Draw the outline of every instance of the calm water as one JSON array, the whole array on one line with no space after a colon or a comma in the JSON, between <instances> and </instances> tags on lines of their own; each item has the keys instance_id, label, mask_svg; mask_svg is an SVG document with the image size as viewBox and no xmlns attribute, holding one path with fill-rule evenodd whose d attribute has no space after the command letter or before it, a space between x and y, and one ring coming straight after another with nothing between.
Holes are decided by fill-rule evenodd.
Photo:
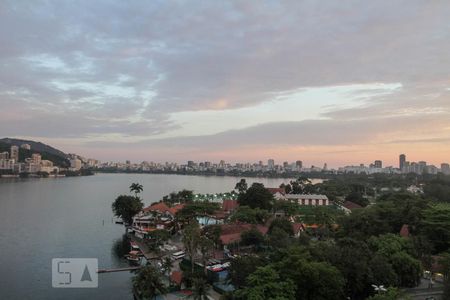
<instances>
[{"instance_id":1,"label":"calm water","mask_svg":"<svg viewBox=\"0 0 450 300\"><path fill-rule=\"evenodd\" d=\"M140 174L100 174L95 176L54 179L0 179L0 299L103 299L107 300L118 299L124 300L133 298L131 294L131 274L127 272L103 274L99 274L99 287L95 289L52 289L51 284L51 259L61 257L78 257L99 258L99 268L119 267L128 265L118 254L124 230L122 226L112 223L111 203L119 193L127 193L129 185L133 182L140 182L144 187L143 197L146 204L157 201L167 194L185 188L201 193L231 192L239 178L232 177L214 177ZM249 184L255 181L264 183L266 187L276 187L289 180L277 179L246 178Z\"/></svg>"}]
</instances>

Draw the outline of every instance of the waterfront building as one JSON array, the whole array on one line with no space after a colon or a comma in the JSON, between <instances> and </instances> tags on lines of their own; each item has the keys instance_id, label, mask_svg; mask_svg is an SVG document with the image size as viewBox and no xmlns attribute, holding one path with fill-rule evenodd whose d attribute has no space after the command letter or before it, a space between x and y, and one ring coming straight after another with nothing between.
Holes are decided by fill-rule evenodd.
<instances>
[{"instance_id":1,"label":"waterfront building","mask_svg":"<svg viewBox=\"0 0 450 300\"><path fill-rule=\"evenodd\" d=\"M5 151L5 152L0 153L0 160L3 159L9 159L9 152Z\"/></svg>"},{"instance_id":2,"label":"waterfront building","mask_svg":"<svg viewBox=\"0 0 450 300\"><path fill-rule=\"evenodd\" d=\"M269 159L268 162L268 168L269 170L273 170L275 166L275 163L273 159Z\"/></svg>"},{"instance_id":3,"label":"waterfront building","mask_svg":"<svg viewBox=\"0 0 450 300\"><path fill-rule=\"evenodd\" d=\"M0 170L13 170L14 168L15 160L13 159L0 159Z\"/></svg>"},{"instance_id":4,"label":"waterfront building","mask_svg":"<svg viewBox=\"0 0 450 300\"><path fill-rule=\"evenodd\" d=\"M405 154L401 154L399 157L399 167L401 171L403 171L405 167L406 160L406 156Z\"/></svg>"},{"instance_id":5,"label":"waterfront building","mask_svg":"<svg viewBox=\"0 0 450 300\"><path fill-rule=\"evenodd\" d=\"M11 151L10 158L16 161L17 163L19 160L19 147L14 145L12 146L11 147Z\"/></svg>"},{"instance_id":6,"label":"waterfront building","mask_svg":"<svg viewBox=\"0 0 450 300\"><path fill-rule=\"evenodd\" d=\"M74 158L70 160L70 165L72 170L76 170L76 171L81 169L82 165L81 159L80 161L78 158Z\"/></svg>"}]
</instances>

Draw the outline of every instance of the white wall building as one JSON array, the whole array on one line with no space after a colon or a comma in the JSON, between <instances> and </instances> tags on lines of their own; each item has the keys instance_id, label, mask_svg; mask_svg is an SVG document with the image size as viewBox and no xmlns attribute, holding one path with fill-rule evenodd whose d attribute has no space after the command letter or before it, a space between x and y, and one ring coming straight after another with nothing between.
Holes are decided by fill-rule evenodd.
<instances>
[{"instance_id":1,"label":"white wall building","mask_svg":"<svg viewBox=\"0 0 450 300\"><path fill-rule=\"evenodd\" d=\"M287 200L294 201L298 203L300 205L321 206L326 206L330 205L330 201L326 195L314 194L286 194L285 196Z\"/></svg>"}]
</instances>

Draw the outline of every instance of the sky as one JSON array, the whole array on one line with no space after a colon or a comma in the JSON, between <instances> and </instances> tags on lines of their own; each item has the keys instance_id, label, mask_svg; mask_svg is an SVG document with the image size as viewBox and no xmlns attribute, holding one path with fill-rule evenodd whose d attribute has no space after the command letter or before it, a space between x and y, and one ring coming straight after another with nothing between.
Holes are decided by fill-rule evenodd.
<instances>
[{"instance_id":1,"label":"sky","mask_svg":"<svg viewBox=\"0 0 450 300\"><path fill-rule=\"evenodd\" d=\"M251 162L273 158L277 162L302 160L305 166L316 165L342 166L383 160L386 165L397 165L399 153L405 153L410 161L424 160L437 165L450 159L450 1L298 1L103 1L4 1L0 1L0 137L26 138L47 143L66 152L107 161L204 161Z\"/></svg>"}]
</instances>

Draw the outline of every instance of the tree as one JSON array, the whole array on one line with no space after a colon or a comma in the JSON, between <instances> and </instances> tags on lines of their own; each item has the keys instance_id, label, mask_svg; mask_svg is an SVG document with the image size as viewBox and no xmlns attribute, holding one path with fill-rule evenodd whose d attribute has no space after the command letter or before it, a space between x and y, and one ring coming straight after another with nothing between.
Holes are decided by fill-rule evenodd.
<instances>
[{"instance_id":1,"label":"tree","mask_svg":"<svg viewBox=\"0 0 450 300\"><path fill-rule=\"evenodd\" d=\"M265 267L259 267L255 272L248 276L247 282L247 286L237 291L236 295L238 299L254 300L271 299L278 299L295 300L295 287L291 280L282 281L279 275L270 265Z\"/></svg>"},{"instance_id":2,"label":"tree","mask_svg":"<svg viewBox=\"0 0 450 300\"><path fill-rule=\"evenodd\" d=\"M264 240L264 236L257 228L253 227L252 228L246 231L242 232L241 237L241 244L247 246L251 245L257 248L263 244Z\"/></svg>"},{"instance_id":3,"label":"tree","mask_svg":"<svg viewBox=\"0 0 450 300\"><path fill-rule=\"evenodd\" d=\"M440 203L432 206L424 211L424 218L422 222L422 231L432 243L436 252L438 253L447 251L450 247L450 204L444 203Z\"/></svg>"},{"instance_id":4,"label":"tree","mask_svg":"<svg viewBox=\"0 0 450 300\"><path fill-rule=\"evenodd\" d=\"M229 270L231 281L236 288L239 288L245 286L247 277L254 272L255 272L258 267L265 265L265 263L263 259L255 255L248 256L240 256L236 258L231 261L231 266Z\"/></svg>"},{"instance_id":5,"label":"tree","mask_svg":"<svg viewBox=\"0 0 450 300\"><path fill-rule=\"evenodd\" d=\"M288 183L289 184L282 183L279 187L283 189L284 189L284 190L286 194L290 194L292 191L292 186Z\"/></svg>"},{"instance_id":6,"label":"tree","mask_svg":"<svg viewBox=\"0 0 450 300\"><path fill-rule=\"evenodd\" d=\"M337 268L325 262L320 262L308 261L304 257L296 255L287 255L283 260L276 264L276 269L279 270L280 276L282 280L291 280L296 286L296 299L315 300L336 300L343 299L344 293L345 280Z\"/></svg>"},{"instance_id":7,"label":"tree","mask_svg":"<svg viewBox=\"0 0 450 300\"><path fill-rule=\"evenodd\" d=\"M133 196L123 195L119 195L112 204L112 208L114 215L120 218L127 224L132 224L133 218L135 215L141 211L143 207L143 203L141 199L137 197Z\"/></svg>"},{"instance_id":8,"label":"tree","mask_svg":"<svg viewBox=\"0 0 450 300\"><path fill-rule=\"evenodd\" d=\"M186 251L190 258L191 262L191 272L193 275L194 271L194 259L198 249L200 238L200 228L198 223L194 221L189 224L184 228L183 235L183 241Z\"/></svg>"},{"instance_id":9,"label":"tree","mask_svg":"<svg viewBox=\"0 0 450 300\"><path fill-rule=\"evenodd\" d=\"M274 227L272 231L269 234L269 245L273 248L285 248L289 246L291 241L289 234L281 228L279 227Z\"/></svg>"},{"instance_id":10,"label":"tree","mask_svg":"<svg viewBox=\"0 0 450 300\"><path fill-rule=\"evenodd\" d=\"M178 211L176 216L178 220L184 223L187 221L200 217L206 218L206 222L207 224L210 216L220 209L219 204L215 202L205 201L196 201L187 204L179 211Z\"/></svg>"},{"instance_id":11,"label":"tree","mask_svg":"<svg viewBox=\"0 0 450 300\"><path fill-rule=\"evenodd\" d=\"M377 294L366 299L369 300L393 300L404 299L404 294L398 289L393 287L389 287L386 292Z\"/></svg>"},{"instance_id":12,"label":"tree","mask_svg":"<svg viewBox=\"0 0 450 300\"><path fill-rule=\"evenodd\" d=\"M372 278L371 282L376 285L391 286L398 286L398 277L396 273L388 259L384 256L380 254L376 254L369 262L370 270L371 275L372 273Z\"/></svg>"},{"instance_id":13,"label":"tree","mask_svg":"<svg viewBox=\"0 0 450 300\"><path fill-rule=\"evenodd\" d=\"M133 277L133 286L136 293L140 299L155 299L157 295L162 295L168 292L161 279L160 273L152 266L148 265L140 269L135 277Z\"/></svg>"},{"instance_id":14,"label":"tree","mask_svg":"<svg viewBox=\"0 0 450 300\"><path fill-rule=\"evenodd\" d=\"M281 229L283 231L289 236L293 236L294 235L293 226L291 222L288 219L284 218L275 218L270 225L269 230L269 234L272 233L275 228Z\"/></svg>"},{"instance_id":15,"label":"tree","mask_svg":"<svg viewBox=\"0 0 450 300\"><path fill-rule=\"evenodd\" d=\"M313 190L312 189L311 187L312 185L311 180L308 178L304 176L300 176L300 177L295 180L296 181L291 181L290 184L292 188L292 194L303 194L307 192L306 189L309 191Z\"/></svg>"},{"instance_id":16,"label":"tree","mask_svg":"<svg viewBox=\"0 0 450 300\"><path fill-rule=\"evenodd\" d=\"M345 200L348 201L361 205L363 207L367 206L369 203L369 201L359 192L352 192L346 196Z\"/></svg>"},{"instance_id":17,"label":"tree","mask_svg":"<svg viewBox=\"0 0 450 300\"><path fill-rule=\"evenodd\" d=\"M334 255L331 258L331 263L338 268L346 280L346 294L352 299L358 299L367 297L371 290L371 279L369 265L370 251L365 243L351 238L344 238L337 241Z\"/></svg>"},{"instance_id":18,"label":"tree","mask_svg":"<svg viewBox=\"0 0 450 300\"><path fill-rule=\"evenodd\" d=\"M206 281L203 277L194 277L192 280L192 295L190 295L190 298L192 298L195 300L208 300L209 290L209 286Z\"/></svg>"},{"instance_id":19,"label":"tree","mask_svg":"<svg viewBox=\"0 0 450 300\"><path fill-rule=\"evenodd\" d=\"M236 182L235 189L240 193L238 194L242 194L246 192L248 187L247 183L245 179L241 179L237 184Z\"/></svg>"},{"instance_id":20,"label":"tree","mask_svg":"<svg viewBox=\"0 0 450 300\"><path fill-rule=\"evenodd\" d=\"M237 221L246 223L255 224L264 224L268 217L270 216L267 210L262 209L258 208L251 208L248 206L239 206L233 214L231 215L230 220L233 222Z\"/></svg>"},{"instance_id":21,"label":"tree","mask_svg":"<svg viewBox=\"0 0 450 300\"><path fill-rule=\"evenodd\" d=\"M207 273L206 265L207 259L211 257L211 250L215 249L214 248L214 242L208 238L204 236L201 236L199 239L198 247L202 257L202 262L204 269L205 277Z\"/></svg>"},{"instance_id":22,"label":"tree","mask_svg":"<svg viewBox=\"0 0 450 300\"><path fill-rule=\"evenodd\" d=\"M170 275L173 264L173 262L170 257L165 257L161 262L161 267L163 271L164 274L168 276L170 282Z\"/></svg>"},{"instance_id":23,"label":"tree","mask_svg":"<svg viewBox=\"0 0 450 300\"><path fill-rule=\"evenodd\" d=\"M212 224L214 225L208 225L202 228L202 235L203 235L212 241L213 241L215 247L219 244L220 240L221 230L222 232L221 226L216 224Z\"/></svg>"},{"instance_id":24,"label":"tree","mask_svg":"<svg viewBox=\"0 0 450 300\"><path fill-rule=\"evenodd\" d=\"M159 251L159 247L163 245L170 237L170 233L166 230L163 229L159 230L155 230L148 233L149 239L146 239L146 242L149 247L154 251Z\"/></svg>"},{"instance_id":25,"label":"tree","mask_svg":"<svg viewBox=\"0 0 450 300\"><path fill-rule=\"evenodd\" d=\"M403 287L415 287L419 284L422 271L421 262L415 259L405 252L402 251L395 254L390 259L393 267L398 277L399 285Z\"/></svg>"},{"instance_id":26,"label":"tree","mask_svg":"<svg viewBox=\"0 0 450 300\"><path fill-rule=\"evenodd\" d=\"M251 187L247 189L246 193L239 194L238 198L238 202L240 206L248 206L252 208L258 208L267 210L271 210L274 200L273 195L265 188L263 184L259 183L253 183Z\"/></svg>"},{"instance_id":27,"label":"tree","mask_svg":"<svg viewBox=\"0 0 450 300\"><path fill-rule=\"evenodd\" d=\"M130 190L130 192L134 192L136 198L137 196L138 198L138 194L143 191L143 186L141 184L137 183L132 183L129 188Z\"/></svg>"}]
</instances>

